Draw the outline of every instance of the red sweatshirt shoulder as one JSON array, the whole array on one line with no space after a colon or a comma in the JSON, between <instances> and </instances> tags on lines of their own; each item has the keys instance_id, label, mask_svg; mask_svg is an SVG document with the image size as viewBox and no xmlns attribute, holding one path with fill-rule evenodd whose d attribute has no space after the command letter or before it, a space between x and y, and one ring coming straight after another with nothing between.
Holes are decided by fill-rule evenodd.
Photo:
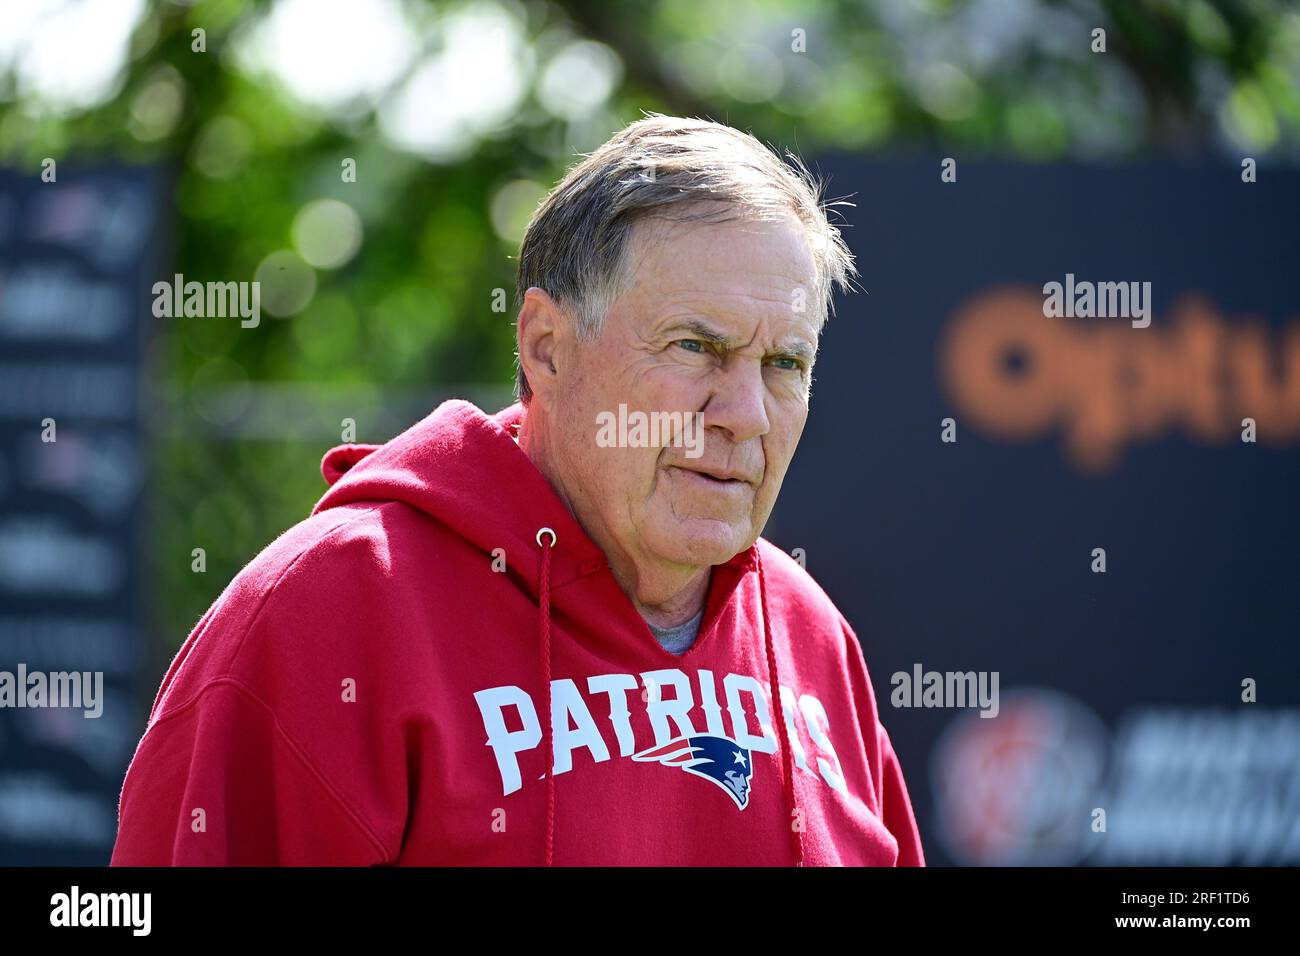
<instances>
[{"instance_id":1,"label":"red sweatshirt shoulder","mask_svg":"<svg viewBox=\"0 0 1300 956\"><path fill-rule=\"evenodd\" d=\"M338 862L371 863L394 859L400 848L405 807L405 737L394 714L420 695L418 674L429 671L431 647L404 639L404 619L419 602L427 571L414 567L431 547L455 547L435 519L399 502L333 508L294 526L249 563L225 590L176 655L157 697L146 733L128 771L122 794L116 863ZM202 840L187 832L195 807L204 809L205 824L221 838ZM177 821L171 844L160 845L158 815ZM336 846L322 845L322 834L332 834Z\"/></svg>"},{"instance_id":2,"label":"red sweatshirt shoulder","mask_svg":"<svg viewBox=\"0 0 1300 956\"><path fill-rule=\"evenodd\" d=\"M339 509L300 522L286 531L251 560L231 581L200 620L175 656L161 685L150 714L150 725L165 713L183 706L208 680L234 673L234 663L244 638L275 595L277 586L304 558L319 549L330 551L341 527L363 520L367 513Z\"/></svg>"}]
</instances>

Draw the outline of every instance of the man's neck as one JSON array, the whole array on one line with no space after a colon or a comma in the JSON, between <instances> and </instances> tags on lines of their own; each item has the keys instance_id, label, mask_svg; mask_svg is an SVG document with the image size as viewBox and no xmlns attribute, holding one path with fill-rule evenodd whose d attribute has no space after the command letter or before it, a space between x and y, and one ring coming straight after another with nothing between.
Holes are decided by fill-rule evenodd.
<instances>
[{"instance_id":1,"label":"man's neck","mask_svg":"<svg viewBox=\"0 0 1300 956\"><path fill-rule=\"evenodd\" d=\"M675 627L688 621L701 611L706 600L712 569L706 569L699 574L665 601L657 604L645 604L633 596L632 600L639 614L648 622L658 627L664 628ZM631 594L624 585L625 593ZM615 572L616 580L619 575Z\"/></svg>"}]
</instances>

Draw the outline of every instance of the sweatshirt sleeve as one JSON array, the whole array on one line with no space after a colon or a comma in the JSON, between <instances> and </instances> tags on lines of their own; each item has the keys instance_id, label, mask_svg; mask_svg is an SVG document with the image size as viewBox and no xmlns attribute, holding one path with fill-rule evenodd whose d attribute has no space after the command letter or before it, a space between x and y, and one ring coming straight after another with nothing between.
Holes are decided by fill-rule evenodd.
<instances>
[{"instance_id":1,"label":"sweatshirt sleeve","mask_svg":"<svg viewBox=\"0 0 1300 956\"><path fill-rule=\"evenodd\" d=\"M918 828L900 764L888 733L883 725L878 725L882 757L881 803L883 814L883 822L896 839L899 847L898 866L925 866L924 854Z\"/></svg>"},{"instance_id":2,"label":"sweatshirt sleeve","mask_svg":"<svg viewBox=\"0 0 1300 956\"><path fill-rule=\"evenodd\" d=\"M110 865L142 866L177 865L370 865L386 862L382 843L350 808L283 729L268 706L236 678L220 678L204 686L192 700L149 725L127 772L119 804L119 830Z\"/></svg>"}]
</instances>

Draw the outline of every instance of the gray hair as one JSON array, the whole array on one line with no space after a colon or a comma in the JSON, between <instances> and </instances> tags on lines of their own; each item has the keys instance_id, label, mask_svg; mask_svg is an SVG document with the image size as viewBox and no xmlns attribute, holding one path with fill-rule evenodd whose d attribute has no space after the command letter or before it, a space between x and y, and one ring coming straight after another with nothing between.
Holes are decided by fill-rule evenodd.
<instances>
[{"instance_id":1,"label":"gray hair","mask_svg":"<svg viewBox=\"0 0 1300 956\"><path fill-rule=\"evenodd\" d=\"M822 201L822 186L794 153L786 152L789 163L752 136L716 122L651 114L629 125L568 171L533 214L521 243L516 292L520 306L529 287L542 287L575 319L580 339L593 340L629 277L625 253L633 225L649 215L678 222L774 221L793 213L804 225L817 272L812 307L818 308L818 331L833 310L833 286L847 292L856 273L852 252L826 216L832 206L852 204ZM516 395L525 402L532 396L517 355Z\"/></svg>"}]
</instances>

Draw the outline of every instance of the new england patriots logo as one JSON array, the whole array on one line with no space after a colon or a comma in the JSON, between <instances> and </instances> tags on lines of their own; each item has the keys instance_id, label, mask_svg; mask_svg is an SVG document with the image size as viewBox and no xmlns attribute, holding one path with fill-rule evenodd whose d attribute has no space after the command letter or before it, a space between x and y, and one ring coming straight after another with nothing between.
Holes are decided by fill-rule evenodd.
<instances>
[{"instance_id":1,"label":"new england patriots logo","mask_svg":"<svg viewBox=\"0 0 1300 956\"><path fill-rule=\"evenodd\" d=\"M749 750L722 736L695 735L680 737L663 745L651 748L632 755L633 760L645 762L652 761L668 766L679 767L687 772L711 781L727 792L742 811L747 806L753 769Z\"/></svg>"}]
</instances>

